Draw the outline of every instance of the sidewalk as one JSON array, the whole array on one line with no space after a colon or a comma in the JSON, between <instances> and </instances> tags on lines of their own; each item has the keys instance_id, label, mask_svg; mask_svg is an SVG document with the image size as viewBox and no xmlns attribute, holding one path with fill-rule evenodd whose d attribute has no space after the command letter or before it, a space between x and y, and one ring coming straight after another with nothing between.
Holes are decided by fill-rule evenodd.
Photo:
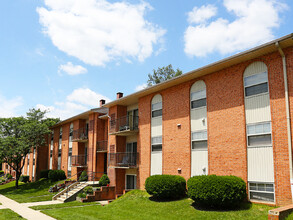
<instances>
[{"instance_id":1,"label":"sidewalk","mask_svg":"<svg viewBox=\"0 0 293 220\"><path fill-rule=\"evenodd\" d=\"M8 208L25 218L29 220L54 220L54 218L48 216L38 211L33 210L22 204L8 198L0 194L0 201L4 207ZM45 204L44 202L43 204Z\"/></svg>"}]
</instances>

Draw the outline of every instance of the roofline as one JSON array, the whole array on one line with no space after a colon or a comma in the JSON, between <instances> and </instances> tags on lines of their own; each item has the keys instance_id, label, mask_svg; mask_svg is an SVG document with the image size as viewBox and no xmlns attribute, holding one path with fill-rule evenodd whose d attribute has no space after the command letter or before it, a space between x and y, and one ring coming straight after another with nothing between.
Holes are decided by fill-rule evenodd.
<instances>
[{"instance_id":1,"label":"roofline","mask_svg":"<svg viewBox=\"0 0 293 220\"><path fill-rule=\"evenodd\" d=\"M281 42L286 40L293 39L293 33L287 35L282 37L263 44L259 46L257 46L253 48L236 54L223 59L212 63L194 70L188 72L179 76L173 78L152 86L131 94L121 98L105 104L102 106L109 108L116 105L123 104L128 99L133 98L137 98L137 99L144 96L161 90L168 86L168 85L173 86L174 81L181 81L177 84L187 81L189 81L190 75L194 75L194 79L199 77L205 75L212 73L213 71L200 75L196 75L196 73L200 73L201 71L210 69L210 68L219 66L222 64L227 63L230 61L236 60L249 54L258 51L267 47L275 46L276 42ZM240 61L237 63L243 62L245 61ZM231 64L235 66L236 63ZM263 55L266 54L265 51ZM293 45L293 41L292 42L292 47ZM278 50L276 47L276 51ZM224 69L225 67L221 68Z\"/></svg>"},{"instance_id":2,"label":"roofline","mask_svg":"<svg viewBox=\"0 0 293 220\"><path fill-rule=\"evenodd\" d=\"M54 128L58 127L62 125L70 122L74 120L76 120L83 116L90 115L88 114L96 112L98 113L107 114L103 112L104 109L104 111L108 108L102 107L99 108L94 108L87 111L71 117L61 121L50 127L51 129Z\"/></svg>"}]
</instances>

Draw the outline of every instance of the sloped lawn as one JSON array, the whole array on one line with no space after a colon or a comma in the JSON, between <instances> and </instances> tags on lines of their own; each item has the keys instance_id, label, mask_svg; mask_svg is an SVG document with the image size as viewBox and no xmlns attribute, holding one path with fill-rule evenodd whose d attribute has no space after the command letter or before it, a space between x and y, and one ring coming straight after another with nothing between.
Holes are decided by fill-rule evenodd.
<instances>
[{"instance_id":1,"label":"sloped lawn","mask_svg":"<svg viewBox=\"0 0 293 220\"><path fill-rule=\"evenodd\" d=\"M205 211L199 210L192 206L192 200L187 198L176 201L160 202L152 201L149 196L145 191L135 190L130 192L106 206L103 207L99 205L91 206L68 208L56 208L52 207L53 209L42 210L42 212L57 219L110 219L118 220L141 219L146 219L150 220L155 219L172 219L176 220L181 219L224 219L267 219L268 210L273 209L273 207L262 205L246 203L239 210L227 211Z\"/></svg>"},{"instance_id":2,"label":"sloped lawn","mask_svg":"<svg viewBox=\"0 0 293 220\"><path fill-rule=\"evenodd\" d=\"M17 219L24 219L21 216L9 209L0 209L0 220L5 220L10 219L8 220L12 219L10 220Z\"/></svg>"},{"instance_id":3,"label":"sloped lawn","mask_svg":"<svg viewBox=\"0 0 293 220\"><path fill-rule=\"evenodd\" d=\"M45 201L52 200L52 196L56 193L49 193L48 190L52 185L56 184L56 182L52 182L49 180L45 179L41 179L41 180L34 182L25 184L21 182L19 182L19 189L15 189L15 181L2 185L0 185L0 194L1 194L9 198L21 203L32 202Z\"/></svg>"}]
</instances>

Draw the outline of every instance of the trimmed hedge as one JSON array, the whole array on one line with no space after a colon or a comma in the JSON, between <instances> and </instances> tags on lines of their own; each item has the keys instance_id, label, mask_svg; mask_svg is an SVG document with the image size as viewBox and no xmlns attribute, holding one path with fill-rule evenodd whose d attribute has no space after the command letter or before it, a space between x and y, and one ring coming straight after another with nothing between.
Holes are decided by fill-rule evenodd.
<instances>
[{"instance_id":1,"label":"trimmed hedge","mask_svg":"<svg viewBox=\"0 0 293 220\"><path fill-rule=\"evenodd\" d=\"M85 169L81 174L79 178L79 181L87 181L88 179L87 171Z\"/></svg>"},{"instance_id":2,"label":"trimmed hedge","mask_svg":"<svg viewBox=\"0 0 293 220\"><path fill-rule=\"evenodd\" d=\"M102 186L107 186L110 182L110 181L109 177L105 174L103 174L99 181L99 185Z\"/></svg>"},{"instance_id":3,"label":"trimmed hedge","mask_svg":"<svg viewBox=\"0 0 293 220\"><path fill-rule=\"evenodd\" d=\"M203 207L216 208L234 208L239 206L247 196L246 189L246 184L241 178L234 176L226 176L206 175L201 176L196 176L192 177L187 181L188 191L188 196L193 200L195 204Z\"/></svg>"},{"instance_id":4,"label":"trimmed hedge","mask_svg":"<svg viewBox=\"0 0 293 220\"><path fill-rule=\"evenodd\" d=\"M4 171L2 170L0 170L0 176L4 175Z\"/></svg>"},{"instance_id":5,"label":"trimmed hedge","mask_svg":"<svg viewBox=\"0 0 293 220\"><path fill-rule=\"evenodd\" d=\"M20 180L19 178L20 181L25 183L29 182L29 176L27 175L24 175L20 176Z\"/></svg>"},{"instance_id":6,"label":"trimmed hedge","mask_svg":"<svg viewBox=\"0 0 293 220\"><path fill-rule=\"evenodd\" d=\"M84 193L87 194L88 194L92 195L94 191L93 192L93 187L91 186L86 186L83 190Z\"/></svg>"},{"instance_id":7,"label":"trimmed hedge","mask_svg":"<svg viewBox=\"0 0 293 220\"><path fill-rule=\"evenodd\" d=\"M154 175L149 177L148 177L145 182L145 188L147 192L155 198L158 199L178 199L183 197L186 196L186 181L183 177L175 175Z\"/></svg>"},{"instance_id":8,"label":"trimmed hedge","mask_svg":"<svg viewBox=\"0 0 293 220\"><path fill-rule=\"evenodd\" d=\"M47 170L41 170L40 173L40 178L44 178L48 179L48 175L51 170L49 169Z\"/></svg>"},{"instance_id":9,"label":"trimmed hedge","mask_svg":"<svg viewBox=\"0 0 293 220\"><path fill-rule=\"evenodd\" d=\"M64 171L62 170L50 170L48 174L48 179L52 180L53 181L63 180L66 179L66 176Z\"/></svg>"}]
</instances>

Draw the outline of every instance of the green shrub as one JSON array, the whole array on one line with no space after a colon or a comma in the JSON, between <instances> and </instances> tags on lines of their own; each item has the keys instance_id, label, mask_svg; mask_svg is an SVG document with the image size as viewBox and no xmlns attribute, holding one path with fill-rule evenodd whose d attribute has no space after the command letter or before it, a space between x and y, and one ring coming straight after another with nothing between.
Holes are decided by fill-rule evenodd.
<instances>
[{"instance_id":1,"label":"green shrub","mask_svg":"<svg viewBox=\"0 0 293 220\"><path fill-rule=\"evenodd\" d=\"M84 188L83 191L85 194L93 194L93 187L92 186L88 186Z\"/></svg>"},{"instance_id":2,"label":"green shrub","mask_svg":"<svg viewBox=\"0 0 293 220\"><path fill-rule=\"evenodd\" d=\"M78 194L78 197L82 198L86 198L86 193L82 192Z\"/></svg>"},{"instance_id":3,"label":"green shrub","mask_svg":"<svg viewBox=\"0 0 293 220\"><path fill-rule=\"evenodd\" d=\"M29 182L29 176L27 175L24 175L20 176L20 180L19 178L20 181L25 183Z\"/></svg>"},{"instance_id":4,"label":"green shrub","mask_svg":"<svg viewBox=\"0 0 293 220\"><path fill-rule=\"evenodd\" d=\"M108 186L106 185L110 184L110 180L108 176L105 174L103 174L99 181L99 185L102 186Z\"/></svg>"},{"instance_id":5,"label":"green shrub","mask_svg":"<svg viewBox=\"0 0 293 220\"><path fill-rule=\"evenodd\" d=\"M81 174L79 178L79 181L87 181L88 179L87 171L85 169Z\"/></svg>"},{"instance_id":6,"label":"green shrub","mask_svg":"<svg viewBox=\"0 0 293 220\"><path fill-rule=\"evenodd\" d=\"M48 175L51 170L49 169L47 170L41 170L40 173L40 178L44 178L48 179Z\"/></svg>"},{"instance_id":7,"label":"green shrub","mask_svg":"<svg viewBox=\"0 0 293 220\"><path fill-rule=\"evenodd\" d=\"M0 170L0 176L4 175L4 171L2 170Z\"/></svg>"},{"instance_id":8,"label":"green shrub","mask_svg":"<svg viewBox=\"0 0 293 220\"><path fill-rule=\"evenodd\" d=\"M66 176L64 171L62 170L50 170L48 174L48 179L52 180L53 181L63 180L66 179Z\"/></svg>"},{"instance_id":9,"label":"green shrub","mask_svg":"<svg viewBox=\"0 0 293 220\"><path fill-rule=\"evenodd\" d=\"M178 199L184 197L186 194L186 181L183 177L175 175L154 175L149 177L148 177L145 182L145 188L147 192L155 198L158 199Z\"/></svg>"},{"instance_id":10,"label":"green shrub","mask_svg":"<svg viewBox=\"0 0 293 220\"><path fill-rule=\"evenodd\" d=\"M6 179L12 179L13 178L11 174L8 173L5 175Z\"/></svg>"},{"instance_id":11,"label":"green shrub","mask_svg":"<svg viewBox=\"0 0 293 220\"><path fill-rule=\"evenodd\" d=\"M247 196L246 189L246 185L244 181L240 178L235 176L226 176L206 175L201 176L196 176L192 177L187 181L188 191L188 195L193 201L194 199L195 204L203 207L216 208L234 208L239 206Z\"/></svg>"}]
</instances>

